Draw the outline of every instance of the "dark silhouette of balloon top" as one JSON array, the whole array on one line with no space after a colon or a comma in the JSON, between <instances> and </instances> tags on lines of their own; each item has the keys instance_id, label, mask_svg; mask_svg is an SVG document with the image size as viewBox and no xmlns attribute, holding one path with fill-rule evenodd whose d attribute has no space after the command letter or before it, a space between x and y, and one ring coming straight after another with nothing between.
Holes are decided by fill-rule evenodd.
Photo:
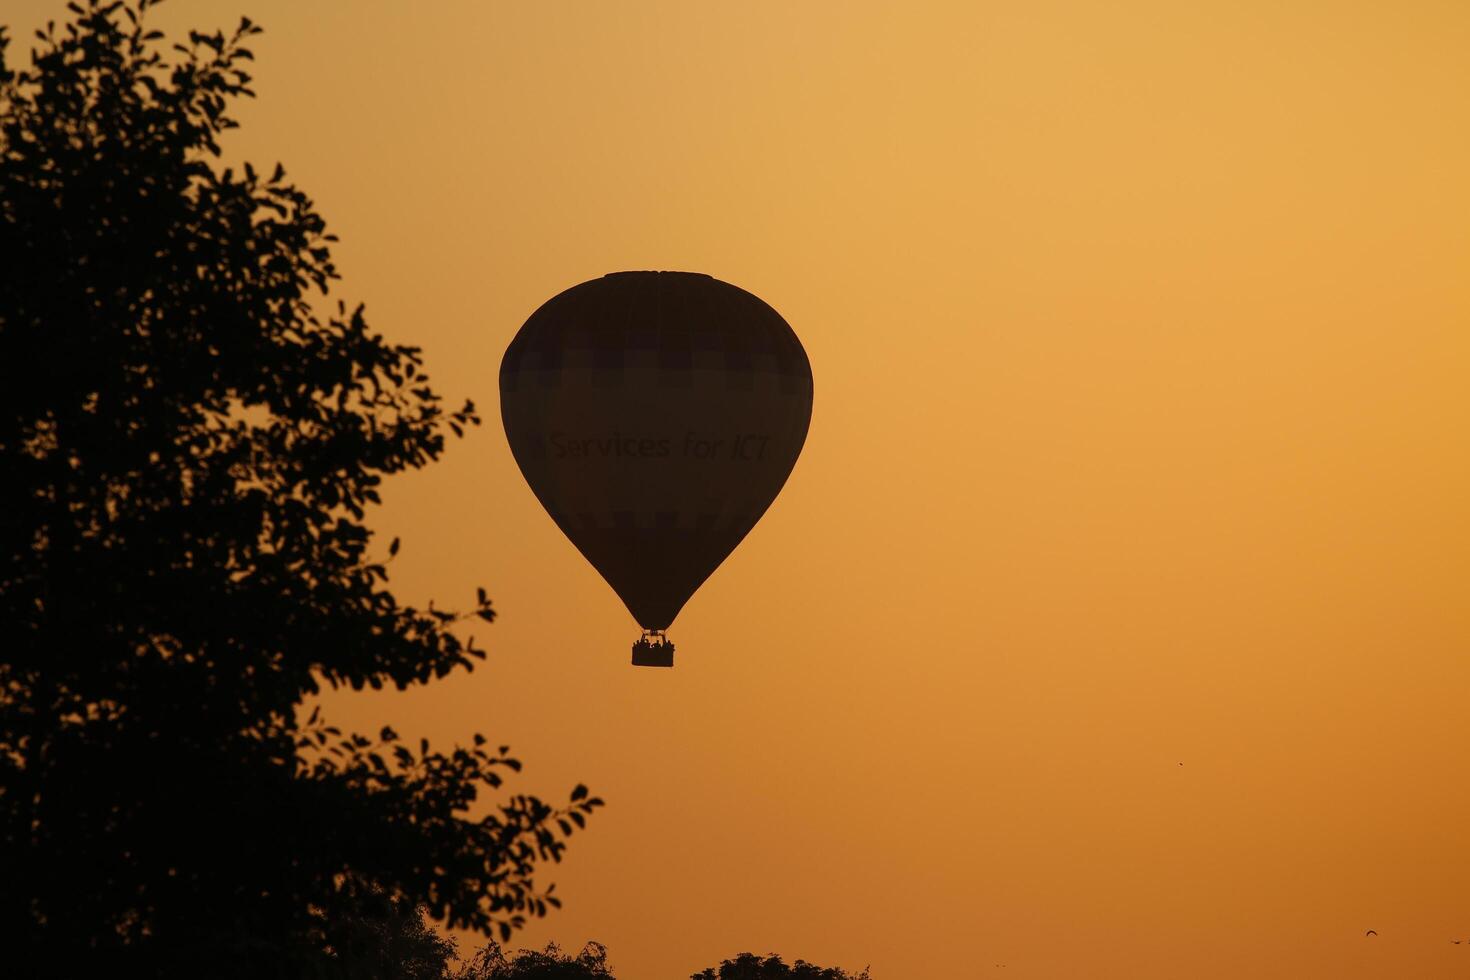
<instances>
[{"instance_id":1,"label":"dark silhouette of balloon top","mask_svg":"<svg viewBox=\"0 0 1470 980\"><path fill-rule=\"evenodd\" d=\"M635 664L671 666L673 648L663 635L685 603L753 527L775 498L795 464L808 430L814 390L808 358L792 329L776 311L754 295L707 275L682 272L618 272L574 286L554 297L533 313L509 345L500 369L501 415L513 455L533 492L568 538L608 582L646 632L634 648Z\"/></svg>"}]
</instances>

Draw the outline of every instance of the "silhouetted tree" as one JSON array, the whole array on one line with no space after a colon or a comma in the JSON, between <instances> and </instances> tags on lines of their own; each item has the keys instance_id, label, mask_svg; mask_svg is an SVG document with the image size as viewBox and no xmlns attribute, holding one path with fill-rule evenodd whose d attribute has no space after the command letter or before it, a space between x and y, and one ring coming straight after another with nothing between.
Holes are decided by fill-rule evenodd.
<instances>
[{"instance_id":1,"label":"silhouetted tree","mask_svg":"<svg viewBox=\"0 0 1470 980\"><path fill-rule=\"evenodd\" d=\"M799 959L793 965L787 966L778 956L772 955L763 958L748 952L739 955L732 960L725 960L716 968L710 968L691 976L691 980L871 980L869 972L866 968L860 973L852 974L837 968L820 968Z\"/></svg>"},{"instance_id":2,"label":"silhouetted tree","mask_svg":"<svg viewBox=\"0 0 1470 980\"><path fill-rule=\"evenodd\" d=\"M424 919L421 909L406 901L380 896L380 901L361 910L359 915L337 915L326 924L325 933L331 955L328 972L354 980L444 980L451 975L457 949L455 941L439 934Z\"/></svg>"},{"instance_id":3,"label":"silhouetted tree","mask_svg":"<svg viewBox=\"0 0 1470 980\"><path fill-rule=\"evenodd\" d=\"M480 423L471 404L450 412L427 384L418 348L390 344L369 329L360 306L321 316L308 298L337 278L324 225L307 196L275 172L223 169L217 158L231 100L250 95L245 40L259 30L246 19L232 35L195 33L171 49L141 23L148 1L71 3L71 22L42 32L29 68L12 71L0 36L0 934L6 975L85 974L94 963L114 975L273 976L333 969L333 923L371 917L376 902L409 900L456 926L502 936L556 902L532 877L599 802L578 786L564 809L521 795L469 812L516 762L483 740L444 752L403 744L392 731L346 735L297 709L323 684L402 688L443 676L484 654L451 630L459 614L401 604L386 587L386 563L398 546L375 547L363 518L384 475L427 465L443 452L445 433ZM483 590L467 615L493 618Z\"/></svg>"},{"instance_id":4,"label":"silhouetted tree","mask_svg":"<svg viewBox=\"0 0 1470 980\"><path fill-rule=\"evenodd\" d=\"M457 970L449 974L451 980L616 980L607 963L607 949L599 943L589 941L576 956L563 953L555 943L550 944L542 951L522 950L508 957L497 943L491 942L482 948Z\"/></svg>"}]
</instances>

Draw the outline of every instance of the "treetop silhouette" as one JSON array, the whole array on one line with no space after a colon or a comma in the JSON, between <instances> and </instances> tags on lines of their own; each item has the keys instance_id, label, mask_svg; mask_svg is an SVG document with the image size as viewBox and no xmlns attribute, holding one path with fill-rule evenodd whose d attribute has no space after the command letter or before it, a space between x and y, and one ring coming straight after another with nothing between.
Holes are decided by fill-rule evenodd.
<instances>
[{"instance_id":1,"label":"treetop silhouette","mask_svg":"<svg viewBox=\"0 0 1470 980\"><path fill-rule=\"evenodd\" d=\"M865 968L861 973L851 974L835 967L819 967L800 959L790 966L775 954L763 957L747 952L723 961L720 965L692 975L690 980L870 980L869 971Z\"/></svg>"},{"instance_id":2,"label":"treetop silhouette","mask_svg":"<svg viewBox=\"0 0 1470 980\"><path fill-rule=\"evenodd\" d=\"M383 898L419 902L451 925L502 936L558 901L534 876L600 802L579 785L561 808L524 794L479 804L519 763L483 738L443 751L404 742L388 727L372 735L342 732L300 709L322 684L403 688L470 667L484 652L453 628L463 617L494 618L483 589L465 614L401 603L386 586L393 544L376 542L364 520L384 477L438 460L446 438L480 422L472 403L449 409L430 386L419 348L391 343L369 328L362 308L329 298L337 275L325 222L282 169L223 168L219 150L234 101L250 95L248 18L231 34L194 32L174 46L144 24L150 1L69 3L70 21L41 31L29 68L13 69L0 34L0 735L0 928L13 956L78 972L78 955L151 972L284 973L331 966L329 927L335 916L370 914Z\"/></svg>"}]
</instances>

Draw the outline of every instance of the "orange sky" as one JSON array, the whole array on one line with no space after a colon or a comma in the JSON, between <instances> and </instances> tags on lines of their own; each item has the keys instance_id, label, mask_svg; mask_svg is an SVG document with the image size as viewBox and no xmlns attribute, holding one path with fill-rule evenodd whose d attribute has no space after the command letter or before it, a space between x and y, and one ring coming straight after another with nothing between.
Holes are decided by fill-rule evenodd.
<instances>
[{"instance_id":1,"label":"orange sky","mask_svg":"<svg viewBox=\"0 0 1470 980\"><path fill-rule=\"evenodd\" d=\"M258 100L243 107L231 154L287 166L341 236L342 287L392 339L423 345L438 389L477 401L487 420L437 466L390 482L375 527L404 539L392 583L406 599L467 603L484 584L502 617L480 633L492 662L412 693L331 697L334 721L450 742L478 730L514 746L528 770L514 786L558 798L580 779L609 801L554 876L567 909L521 934L523 944L605 942L624 980L679 978L741 950L773 951L899 980L986 975L1020 978L1438 978L1470 973L1470 888L1470 454L1470 7L1463 0L927 3L313 3L174 0L153 18L169 30L258 20ZM518 473L499 428L496 371L507 342L538 304L568 286L616 269L703 270L758 294L803 338L817 383L806 450L774 508L678 618L673 672L630 668L631 616L545 515ZM2 17L20 40L63 3L11 0Z\"/></svg>"}]
</instances>

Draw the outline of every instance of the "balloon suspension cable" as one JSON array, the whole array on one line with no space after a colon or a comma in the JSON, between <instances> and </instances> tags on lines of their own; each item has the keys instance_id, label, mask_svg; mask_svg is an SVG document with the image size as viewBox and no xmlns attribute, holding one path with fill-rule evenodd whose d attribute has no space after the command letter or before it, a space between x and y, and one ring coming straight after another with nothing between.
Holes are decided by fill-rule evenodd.
<instances>
[{"instance_id":1,"label":"balloon suspension cable","mask_svg":"<svg viewBox=\"0 0 1470 980\"><path fill-rule=\"evenodd\" d=\"M632 664L636 666L672 667L675 647L663 630L650 630L645 629L641 638L632 645Z\"/></svg>"}]
</instances>

